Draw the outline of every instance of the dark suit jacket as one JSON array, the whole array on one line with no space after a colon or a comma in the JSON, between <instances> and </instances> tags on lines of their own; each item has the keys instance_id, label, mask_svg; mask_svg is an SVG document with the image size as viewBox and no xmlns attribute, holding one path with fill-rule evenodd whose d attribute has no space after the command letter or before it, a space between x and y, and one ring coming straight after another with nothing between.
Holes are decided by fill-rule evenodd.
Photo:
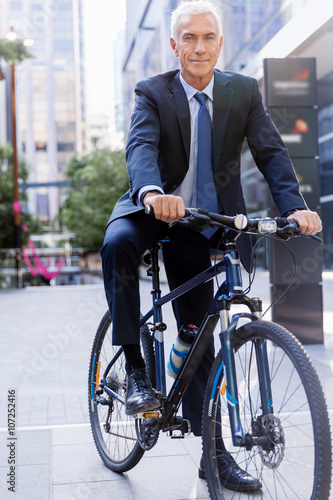
<instances>
[{"instance_id":1,"label":"dark suit jacket","mask_svg":"<svg viewBox=\"0 0 333 500\"><path fill-rule=\"evenodd\" d=\"M299 191L298 182L286 148L269 116L265 112L256 80L236 73L215 71L213 98L213 151L216 188L224 214L233 215L246 212L240 179L240 159L243 140L247 138L255 162L267 181L278 211L282 214L294 208L307 208ZM183 181L189 166L190 142L190 114L187 98L179 78L179 69L147 79L138 83L135 89L135 107L131 122L126 151L127 166L129 175L129 191L118 201L110 218L109 223L116 218L122 217L141 209L136 204L137 193L141 187L151 184L159 186L167 193L172 193Z\"/></svg>"}]
</instances>

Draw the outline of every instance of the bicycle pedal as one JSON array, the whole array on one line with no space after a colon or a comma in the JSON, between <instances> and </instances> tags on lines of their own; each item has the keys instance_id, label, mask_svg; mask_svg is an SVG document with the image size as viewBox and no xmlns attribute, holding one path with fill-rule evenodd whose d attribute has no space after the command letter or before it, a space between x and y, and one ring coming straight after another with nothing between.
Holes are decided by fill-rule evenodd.
<instances>
[{"instance_id":1,"label":"bicycle pedal","mask_svg":"<svg viewBox=\"0 0 333 500\"><path fill-rule=\"evenodd\" d=\"M191 425L189 420L188 419L184 419L180 417L176 417L176 423L172 426L165 430L165 433L166 431L168 436L172 439L183 439L191 434Z\"/></svg>"},{"instance_id":2,"label":"bicycle pedal","mask_svg":"<svg viewBox=\"0 0 333 500\"><path fill-rule=\"evenodd\" d=\"M169 431L168 430L168 434L166 435L172 439L184 439L185 437L185 435L183 431L179 431L181 433L177 434L174 433L178 431Z\"/></svg>"},{"instance_id":3,"label":"bicycle pedal","mask_svg":"<svg viewBox=\"0 0 333 500\"><path fill-rule=\"evenodd\" d=\"M148 418L158 418L162 415L161 414L159 410L150 410L152 411L147 411L138 413L132 416L135 418L141 418L139 419Z\"/></svg>"}]
</instances>

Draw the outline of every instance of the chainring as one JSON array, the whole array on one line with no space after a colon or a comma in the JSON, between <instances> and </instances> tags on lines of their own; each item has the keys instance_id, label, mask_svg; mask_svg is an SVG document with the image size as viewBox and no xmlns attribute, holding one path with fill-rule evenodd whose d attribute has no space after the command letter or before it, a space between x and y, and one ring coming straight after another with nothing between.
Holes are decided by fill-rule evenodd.
<instances>
[{"instance_id":1,"label":"chainring","mask_svg":"<svg viewBox=\"0 0 333 500\"><path fill-rule=\"evenodd\" d=\"M159 420L155 417L148 418L135 418L135 424L138 442L143 450L147 451L153 448L156 443L158 439L159 433Z\"/></svg>"}]
</instances>

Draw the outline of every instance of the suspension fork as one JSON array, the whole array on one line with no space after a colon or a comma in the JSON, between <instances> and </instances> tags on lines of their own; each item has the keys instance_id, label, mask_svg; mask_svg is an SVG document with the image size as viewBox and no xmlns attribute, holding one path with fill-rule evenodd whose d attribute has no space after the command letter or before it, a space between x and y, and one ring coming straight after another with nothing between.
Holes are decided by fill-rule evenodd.
<instances>
[{"instance_id":1,"label":"suspension fork","mask_svg":"<svg viewBox=\"0 0 333 500\"><path fill-rule=\"evenodd\" d=\"M246 318L255 321L261 318L261 301L257 299L250 299L246 296L234 297L231 299L224 295L218 299L218 306L222 329L220 336L222 351L223 366L226 385L226 394L228 406L229 419L232 433L232 437L234 446L245 446L246 436L245 438L240 418L237 381L234 352L234 337L238 322L240 318ZM264 339L260 339L255 342L255 350L260 388L260 392L263 414L273 413L273 406L267 352L267 344ZM247 305L252 313L242 313L234 315L230 322L229 317L229 311L232 302L242 303Z\"/></svg>"},{"instance_id":2,"label":"suspension fork","mask_svg":"<svg viewBox=\"0 0 333 500\"><path fill-rule=\"evenodd\" d=\"M226 296L221 296L218 301L218 306L222 329L221 333L219 335L221 344L224 374L225 380L228 409L232 438L234 446L240 446L244 445L244 435L239 413L238 394L234 353L233 347L234 343L234 335L237 324L238 323L239 315L233 316L233 317L229 325L229 316L230 302Z\"/></svg>"},{"instance_id":3,"label":"suspension fork","mask_svg":"<svg viewBox=\"0 0 333 500\"><path fill-rule=\"evenodd\" d=\"M268 362L267 343L265 339L258 339L255 343L256 356L257 360L258 375L259 381L262 410L264 415L273 413L273 402L271 388L271 381Z\"/></svg>"}]
</instances>

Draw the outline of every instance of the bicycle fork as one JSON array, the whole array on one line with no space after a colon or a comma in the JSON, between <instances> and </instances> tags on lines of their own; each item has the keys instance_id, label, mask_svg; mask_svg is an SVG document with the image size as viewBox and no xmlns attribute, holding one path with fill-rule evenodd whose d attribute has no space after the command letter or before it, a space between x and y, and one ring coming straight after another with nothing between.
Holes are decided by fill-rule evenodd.
<instances>
[{"instance_id":1,"label":"bicycle fork","mask_svg":"<svg viewBox=\"0 0 333 500\"><path fill-rule=\"evenodd\" d=\"M261 301L258 299L250 299L245 296L239 295L230 299L226 296L221 296L218 301L218 307L222 329L219 335L222 349L222 357L223 361L221 368L217 374L217 381L222 369L224 370L225 387L232 438L234 446L244 446L249 449L256 445L266 446L266 438L256 437L245 435L243 429L240 417L239 408L238 392L234 348L234 341L235 333L238 323L241 318L249 319L255 323L256 320L261 319ZM267 354L267 346L265 340L259 339L254 342L257 363L258 377L260 388L261 405L263 415L273 414L273 405ZM229 313L231 302L243 303L248 306L251 312L236 314L229 321Z\"/></svg>"}]
</instances>

